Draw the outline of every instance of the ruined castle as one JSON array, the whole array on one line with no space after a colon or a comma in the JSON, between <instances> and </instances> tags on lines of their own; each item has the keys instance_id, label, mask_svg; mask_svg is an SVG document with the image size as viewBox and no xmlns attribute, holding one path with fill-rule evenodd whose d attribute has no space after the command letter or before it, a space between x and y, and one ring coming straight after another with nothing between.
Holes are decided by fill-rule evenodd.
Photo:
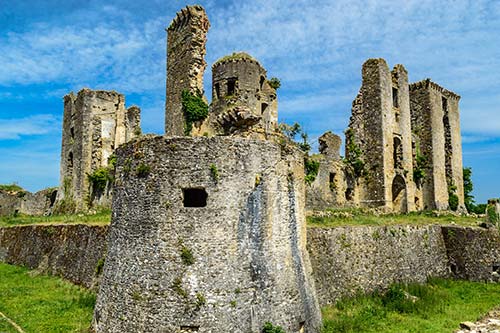
<instances>
[{"instance_id":1,"label":"ruined castle","mask_svg":"<svg viewBox=\"0 0 500 333\"><path fill-rule=\"evenodd\" d=\"M319 138L320 155L314 157L319 163L318 175L307 191L308 207L315 208L356 206L375 208L388 212L407 212L423 210L452 210L465 211L463 190L462 155L458 102L460 97L428 79L412 84L408 84L408 73L402 65L396 65L391 72L384 59L369 59L363 64L361 89L353 102L349 126L346 132L346 157L342 161L339 155L340 137L328 132Z\"/></svg>"},{"instance_id":2,"label":"ruined castle","mask_svg":"<svg viewBox=\"0 0 500 333\"><path fill-rule=\"evenodd\" d=\"M464 204L458 103L460 97L429 80L409 84L407 70L399 64L391 71L383 59L369 59L363 64L361 89L353 102L350 122L345 134L345 158L340 157L341 137L328 131L319 138L319 155L308 156L279 131L276 86L258 61L246 53L237 53L221 58L212 65L212 100L209 106L203 90L206 37L210 24L202 6L188 6L179 12L167 29L167 71L165 117L165 136L140 135L140 108L126 108L124 96L115 92L85 90L65 96L61 164L61 183L57 195L49 203L62 210L83 210L100 205L113 207L106 257L92 325L95 332L260 332L266 321L281 326L288 332L319 332L321 325L318 297L306 243L305 210L332 207L369 207L385 212L407 212L419 210L464 210ZM306 184L305 159L317 166Z\"/></svg>"}]
</instances>

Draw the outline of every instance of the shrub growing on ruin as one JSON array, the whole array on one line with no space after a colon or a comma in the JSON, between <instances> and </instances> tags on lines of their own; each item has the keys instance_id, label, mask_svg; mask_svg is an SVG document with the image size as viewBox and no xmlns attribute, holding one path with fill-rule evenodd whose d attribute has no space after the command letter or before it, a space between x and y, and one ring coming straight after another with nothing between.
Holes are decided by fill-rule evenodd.
<instances>
[{"instance_id":1,"label":"shrub growing on ruin","mask_svg":"<svg viewBox=\"0 0 500 333\"><path fill-rule=\"evenodd\" d=\"M89 182L92 186L93 193L94 192L102 192L105 190L107 183L112 181L113 177L111 173L110 168L106 167L102 167L95 170L92 174L88 174L88 178Z\"/></svg>"},{"instance_id":2,"label":"shrub growing on ruin","mask_svg":"<svg viewBox=\"0 0 500 333\"><path fill-rule=\"evenodd\" d=\"M194 122L204 120L208 115L208 105L199 94L195 95L187 90L183 90L182 93L182 104L185 121L185 135L190 135L192 130L192 126Z\"/></svg>"},{"instance_id":3,"label":"shrub growing on ruin","mask_svg":"<svg viewBox=\"0 0 500 333\"><path fill-rule=\"evenodd\" d=\"M357 178L365 174L365 166L364 162L361 157L363 153L360 147L356 144L353 130L349 128L345 133L346 137L347 151L346 157L344 161L350 168L354 176Z\"/></svg>"},{"instance_id":4,"label":"shrub growing on ruin","mask_svg":"<svg viewBox=\"0 0 500 333\"><path fill-rule=\"evenodd\" d=\"M458 209L459 199L456 193L457 187L453 184L452 184L448 186L448 193L449 197L448 201L449 207L450 210L455 211Z\"/></svg>"},{"instance_id":5,"label":"shrub growing on ruin","mask_svg":"<svg viewBox=\"0 0 500 333\"><path fill-rule=\"evenodd\" d=\"M263 333L285 333L285 330L280 326L275 326L271 323L270 322L266 322L264 325L262 332Z\"/></svg>"},{"instance_id":6,"label":"shrub growing on ruin","mask_svg":"<svg viewBox=\"0 0 500 333\"><path fill-rule=\"evenodd\" d=\"M316 178L318 174L320 163L311 159L307 157L304 160L305 178L305 182L310 185Z\"/></svg>"},{"instance_id":7,"label":"shrub growing on ruin","mask_svg":"<svg viewBox=\"0 0 500 333\"><path fill-rule=\"evenodd\" d=\"M278 78L274 77L272 77L272 78L268 80L268 84L274 89L276 90L276 89L280 88L281 84L280 80Z\"/></svg>"}]
</instances>

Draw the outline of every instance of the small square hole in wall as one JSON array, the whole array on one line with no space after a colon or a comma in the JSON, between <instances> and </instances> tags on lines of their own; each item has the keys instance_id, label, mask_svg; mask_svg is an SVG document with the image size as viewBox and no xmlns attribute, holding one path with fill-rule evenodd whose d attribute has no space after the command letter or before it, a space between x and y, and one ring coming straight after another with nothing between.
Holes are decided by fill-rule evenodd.
<instances>
[{"instance_id":1,"label":"small square hole in wall","mask_svg":"<svg viewBox=\"0 0 500 333\"><path fill-rule=\"evenodd\" d=\"M300 322L299 325L299 333L304 333L305 331L305 322Z\"/></svg>"},{"instance_id":2,"label":"small square hole in wall","mask_svg":"<svg viewBox=\"0 0 500 333\"><path fill-rule=\"evenodd\" d=\"M496 263L492 265L492 271L495 272L500 273L500 262L498 263Z\"/></svg>"},{"instance_id":3,"label":"small square hole in wall","mask_svg":"<svg viewBox=\"0 0 500 333\"><path fill-rule=\"evenodd\" d=\"M183 192L183 203L184 207L206 207L207 203L207 199L208 195L204 188L186 188L182 190Z\"/></svg>"},{"instance_id":4,"label":"small square hole in wall","mask_svg":"<svg viewBox=\"0 0 500 333\"><path fill-rule=\"evenodd\" d=\"M185 333L198 332L199 330L199 326L181 326L180 329L180 333Z\"/></svg>"}]
</instances>

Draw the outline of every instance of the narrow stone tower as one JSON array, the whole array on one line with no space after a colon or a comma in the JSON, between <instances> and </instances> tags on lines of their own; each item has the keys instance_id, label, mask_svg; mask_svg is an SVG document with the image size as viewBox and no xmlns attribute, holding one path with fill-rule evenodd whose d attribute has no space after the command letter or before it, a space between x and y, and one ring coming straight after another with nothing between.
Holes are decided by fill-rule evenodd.
<instances>
[{"instance_id":1,"label":"narrow stone tower","mask_svg":"<svg viewBox=\"0 0 500 333\"><path fill-rule=\"evenodd\" d=\"M303 154L297 147L286 147L274 142L227 136L187 138L144 137L118 148L116 186L113 197L113 217L109 232L108 250L94 314L93 327L97 333L118 332L169 332L174 333L201 332L260 333L266 322L281 326L289 333L319 333L321 321L306 244L306 228L304 208L304 177Z\"/></svg>"},{"instance_id":2,"label":"narrow stone tower","mask_svg":"<svg viewBox=\"0 0 500 333\"><path fill-rule=\"evenodd\" d=\"M185 132L185 121L182 106L182 92L186 90L201 97L203 96L203 77L206 66L204 58L206 51L205 47L206 43L206 35L210 25L207 16L203 7L197 5L195 6L188 6L180 11L167 29L167 72L166 95L165 126L165 134L173 136L183 136Z\"/></svg>"},{"instance_id":3,"label":"narrow stone tower","mask_svg":"<svg viewBox=\"0 0 500 333\"><path fill-rule=\"evenodd\" d=\"M72 92L64 97L63 135L62 137L60 186L56 205L60 210L78 211L87 209L91 196L88 176L98 169L107 166L109 158L118 146L130 140L140 133L140 109L134 106L125 110L125 99L123 95L113 91L96 91L88 89L83 89L75 96ZM98 204L110 205L109 196L104 195Z\"/></svg>"},{"instance_id":4,"label":"narrow stone tower","mask_svg":"<svg viewBox=\"0 0 500 333\"><path fill-rule=\"evenodd\" d=\"M214 127L219 129L218 131L227 135L246 131L251 127L252 133L271 134L276 132L278 119L277 112L277 106L276 89L269 84L265 70L256 59L245 53L241 52L220 58L212 67L212 115L215 119Z\"/></svg>"},{"instance_id":5,"label":"narrow stone tower","mask_svg":"<svg viewBox=\"0 0 500 333\"><path fill-rule=\"evenodd\" d=\"M391 73L384 59L369 59L363 64L362 75L362 85L359 95L353 103L353 109L349 127L346 137L346 155L353 165L351 167L359 185L358 199L362 206L371 207L382 207L389 211L405 212L414 210L415 193L412 172L411 119L409 102L408 81L408 74L402 65L396 65Z\"/></svg>"},{"instance_id":6,"label":"narrow stone tower","mask_svg":"<svg viewBox=\"0 0 500 333\"><path fill-rule=\"evenodd\" d=\"M410 85L410 89L412 120L412 128L419 140L419 149L424 161L425 176L423 180L422 189L424 201L424 209L433 209L444 210L449 208L450 193L456 195L458 199L458 210L465 209L464 202L462 153L459 112L459 105L460 96L443 88L430 80L430 78Z\"/></svg>"}]
</instances>

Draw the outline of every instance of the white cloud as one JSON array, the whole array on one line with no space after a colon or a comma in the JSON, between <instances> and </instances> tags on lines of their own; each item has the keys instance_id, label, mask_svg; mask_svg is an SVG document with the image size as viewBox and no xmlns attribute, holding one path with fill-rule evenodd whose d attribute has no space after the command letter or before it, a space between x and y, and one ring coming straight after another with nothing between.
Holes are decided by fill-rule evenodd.
<instances>
[{"instance_id":1,"label":"white cloud","mask_svg":"<svg viewBox=\"0 0 500 333\"><path fill-rule=\"evenodd\" d=\"M54 128L58 128L60 126L60 122L53 115L47 114L42 115L37 115L23 118L5 119L0 119L0 140L17 140L24 136L40 135L52 132Z\"/></svg>"}]
</instances>

